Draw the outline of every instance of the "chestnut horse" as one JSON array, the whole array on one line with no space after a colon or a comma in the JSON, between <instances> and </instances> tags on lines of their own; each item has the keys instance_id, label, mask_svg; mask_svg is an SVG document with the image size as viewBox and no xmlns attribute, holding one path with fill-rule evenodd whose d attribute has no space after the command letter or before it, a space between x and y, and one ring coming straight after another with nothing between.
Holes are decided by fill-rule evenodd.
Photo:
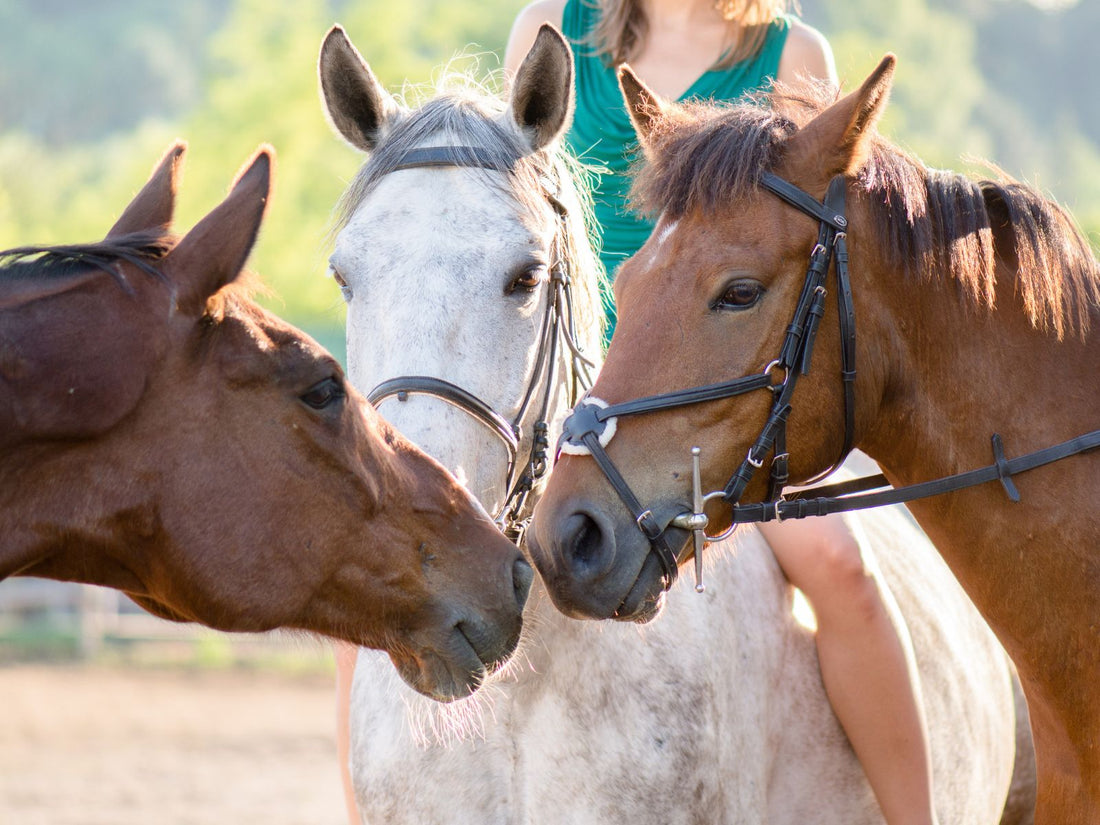
<instances>
[{"instance_id":1,"label":"chestnut horse","mask_svg":"<svg viewBox=\"0 0 1100 825\"><path fill-rule=\"evenodd\" d=\"M696 596L683 581L659 619L646 625L573 621L557 611L536 581L525 614L525 640L515 662L472 699L443 707L410 693L379 654L360 651L350 694L350 772L363 822L396 824L433 822L543 825L619 821L640 825L740 822L882 824L882 814L824 691L812 632L792 617L792 592L760 532L751 531L733 541L708 570L709 592ZM351 377L408 436L463 476L492 513L523 518L542 488L540 451L553 445L583 369L570 355L575 346L591 357L600 353L599 264L587 239L583 188L559 142L572 108L572 55L563 37L547 25L539 34L504 100L454 83L418 107L406 108L387 94L340 27L328 32L318 66L326 111L342 137L368 157L341 202L332 269L348 303L348 361ZM936 805L943 822L1027 823L1033 791L1030 739L1005 655L926 538L899 507L853 518L853 528L894 598L919 671L934 768L946 780L936 786ZM511 495L529 471L527 498Z\"/></svg>"},{"instance_id":2,"label":"chestnut horse","mask_svg":"<svg viewBox=\"0 0 1100 825\"><path fill-rule=\"evenodd\" d=\"M271 152L263 148L242 172L225 201L179 241L168 233L183 145L177 143L102 242L80 246L10 250L0 279L0 577L27 575L110 586L124 591L157 616L232 631L261 631L283 627L319 633L387 650L404 678L418 690L441 700L466 695L511 654L519 637L522 608L533 572L475 502L439 465L398 435L347 383L339 364L314 341L256 305L242 286L241 271L259 230L269 192Z\"/></svg>"},{"instance_id":3,"label":"chestnut horse","mask_svg":"<svg viewBox=\"0 0 1100 825\"><path fill-rule=\"evenodd\" d=\"M634 184L635 203L661 218L649 242L624 266L616 284L620 321L593 395L613 405L696 385L748 376L764 379L757 391L643 415L618 415L618 433L595 455L611 463L656 524L670 544L681 557L688 534L684 511L692 511L688 449L702 448L701 490L721 490L757 441L776 397L796 378L785 441L792 480L805 481L827 470L850 442L875 458L896 487L990 466L1005 480L911 503L912 510L1018 666L1030 707L1039 766L1038 822L1096 823L1100 815L1100 456L1079 454L1014 477L1001 449L1016 457L1075 437L1100 425L1100 343L1089 328L1100 320L1100 271L1082 236L1058 207L1020 183L973 182L959 175L928 169L877 135L875 125L888 97L895 61L889 55L856 92L838 100L798 100L777 89L768 106L688 107L664 103L626 69L619 76L647 160ZM556 600L570 610L613 611L630 592L656 599L662 568L615 488L590 457L563 456L537 512L530 552ZM841 351L853 341L833 300L823 303L817 345L801 364L781 360L785 338L810 327L790 321L808 283L807 260L820 261L819 236L848 236L850 291L858 324L854 362ZM733 518L728 507L709 507L710 532L726 528ZM756 475L743 491L748 502L765 498L765 480ZM844 392L841 370L854 376L854 395ZM839 267L841 307L850 306ZM756 505L773 518L778 505Z\"/></svg>"}]
</instances>

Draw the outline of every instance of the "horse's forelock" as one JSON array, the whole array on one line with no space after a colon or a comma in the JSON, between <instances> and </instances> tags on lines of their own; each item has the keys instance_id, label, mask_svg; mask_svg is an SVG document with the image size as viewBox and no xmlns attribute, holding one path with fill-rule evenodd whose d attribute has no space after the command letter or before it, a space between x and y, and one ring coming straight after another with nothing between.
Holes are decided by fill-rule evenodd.
<instances>
[{"instance_id":1,"label":"horse's forelock","mask_svg":"<svg viewBox=\"0 0 1100 825\"><path fill-rule=\"evenodd\" d=\"M477 147L492 166L485 176L487 181L500 181L501 175L491 174L493 170L521 176L530 164L521 137L517 132L507 129L498 122L504 106L495 98L463 88L444 92L414 110L402 112L388 126L377 147L363 165L338 203L333 235L343 229L379 181L398 167L410 150L431 145L447 145L456 147Z\"/></svg>"},{"instance_id":2,"label":"horse's forelock","mask_svg":"<svg viewBox=\"0 0 1100 825\"><path fill-rule=\"evenodd\" d=\"M795 123L772 109L753 105L731 106L703 103L687 103L676 108L675 114L657 121L650 135L646 158L638 161L633 169L634 180L630 195L631 209L653 217L663 213L674 219L694 210L711 211L734 199L746 196L755 189L762 173L776 164L784 140L796 129Z\"/></svg>"},{"instance_id":3,"label":"horse's forelock","mask_svg":"<svg viewBox=\"0 0 1100 825\"><path fill-rule=\"evenodd\" d=\"M1100 269L1086 239L1060 207L1030 187L1013 181L975 181L962 174L931 169L878 134L872 137L870 156L856 175L873 217L869 228L888 266L912 278L954 278L974 304L993 307L997 257L1016 262L1017 288L1032 325L1061 337L1068 332L1086 333L1090 315L1100 303ZM647 157L636 162L630 207L642 214L675 218L697 209L712 213L756 191L762 172L774 170L781 161L786 140L836 99L836 93L823 85L790 89L780 86L740 104L689 103L675 107L672 114L656 124L647 144Z\"/></svg>"}]
</instances>

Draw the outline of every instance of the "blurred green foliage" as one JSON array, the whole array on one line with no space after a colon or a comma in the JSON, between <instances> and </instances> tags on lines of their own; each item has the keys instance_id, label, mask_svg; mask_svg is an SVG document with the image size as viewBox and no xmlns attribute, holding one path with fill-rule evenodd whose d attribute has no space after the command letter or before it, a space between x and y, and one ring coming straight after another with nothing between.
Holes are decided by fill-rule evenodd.
<instances>
[{"instance_id":1,"label":"blurred green foliage","mask_svg":"<svg viewBox=\"0 0 1100 825\"><path fill-rule=\"evenodd\" d=\"M484 74L499 67L498 57L522 0L454 2L439 0L297 0L293 3L258 0L96 0L0 0L0 248L27 243L77 242L101 237L174 137L190 141L176 226L184 231L223 197L235 172L261 142L274 144L279 157L275 193L252 265L274 290L267 304L340 351L343 310L338 291L325 275L330 211L362 159L334 136L319 106L315 65L319 44L329 26L340 21L382 81L397 92L405 80L424 84L460 52ZM1100 98L1089 93L1090 32L1100 31L1100 3L1070 2L1056 11L1042 11L1022 0L872 0L802 0L803 17L830 37L845 84L857 84L887 50L900 56L895 93L882 130L933 165L963 169L967 157L988 158L1009 172L1046 189L1068 204L1087 228L1100 229Z\"/></svg>"}]
</instances>

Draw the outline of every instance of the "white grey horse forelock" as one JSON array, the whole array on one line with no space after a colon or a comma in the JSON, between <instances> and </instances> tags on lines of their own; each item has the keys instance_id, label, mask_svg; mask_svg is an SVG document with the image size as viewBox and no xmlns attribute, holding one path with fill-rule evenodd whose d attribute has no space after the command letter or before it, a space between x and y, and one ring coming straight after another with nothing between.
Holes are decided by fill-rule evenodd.
<instances>
[{"instance_id":1,"label":"white grey horse forelock","mask_svg":"<svg viewBox=\"0 0 1100 825\"><path fill-rule=\"evenodd\" d=\"M529 601L522 654L477 695L445 707L429 701L403 684L383 654L361 650L354 681L351 710L351 770L363 823L513 825L720 823L880 823L882 816L821 686L813 634L792 618L792 591L759 533L747 531L709 561L707 592L697 596L683 580L669 593L667 609L647 626L573 621L558 614L537 584ZM503 291L511 267L546 255L557 222L545 202L541 167L528 175L466 169L410 169L389 173L404 150L386 141L404 138L406 148L447 143L479 146L508 128L500 105L479 104L490 124L466 129L457 104L439 99L386 125L378 148L347 197L333 261L349 285L348 356L353 380L364 389L395 375L427 373L461 384L504 411L516 408L534 356L537 314L546 292L520 297ZM877 558L911 632L930 732L940 822L997 823L1013 776L1018 719L1008 660L924 535L897 509L872 512L854 522L866 553ZM488 508L496 495L501 450L468 417L428 398L383 403L379 409L454 471L464 474ZM598 351L600 306L594 270L581 225L574 224L573 255L589 263L573 269L587 316L578 322L589 355ZM554 150L544 153L570 205L583 201Z\"/></svg>"}]
</instances>

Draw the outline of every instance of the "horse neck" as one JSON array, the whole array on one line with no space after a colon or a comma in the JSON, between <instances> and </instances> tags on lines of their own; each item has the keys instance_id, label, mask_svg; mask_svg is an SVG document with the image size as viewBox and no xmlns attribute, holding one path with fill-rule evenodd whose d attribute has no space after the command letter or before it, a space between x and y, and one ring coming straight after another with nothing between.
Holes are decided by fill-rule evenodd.
<instances>
[{"instance_id":1,"label":"horse neck","mask_svg":"<svg viewBox=\"0 0 1100 825\"><path fill-rule=\"evenodd\" d=\"M863 440L868 451L908 483L934 474L941 475L992 462L990 436L1000 432L1009 455L1024 453L1100 427L1094 383L1087 379L1100 367L1100 344L1094 332L1084 339L1070 335L1060 342L1053 334L1035 330L1026 317L1013 288L1011 272L1000 271L994 310L975 306L956 289L953 281L940 280L910 289L882 289L870 308L874 326L860 354L878 383L878 408L864 420L872 421ZM897 284L905 275L871 276L879 284ZM1100 313L1093 312L1093 325L1100 324ZM853 259L853 273L860 263Z\"/></svg>"},{"instance_id":2,"label":"horse neck","mask_svg":"<svg viewBox=\"0 0 1100 825\"><path fill-rule=\"evenodd\" d=\"M880 272L855 287L876 291L859 326L868 330L860 350L861 367L881 380L877 397L861 401L860 419L870 422L858 445L878 461L896 487L993 464L991 436L1000 433L1009 459L1100 428L1100 406L1093 377L1100 368L1100 345L1094 332L1084 341L1070 337L1063 341L1033 329L1014 293L1011 272L999 271L995 311L969 305L950 280L937 281L918 289L874 289L874 284L897 284L901 278ZM1023 503L1011 504L1004 488L995 482L910 503L911 509L1019 667L1026 685L1042 682L1045 674L1066 672L1063 660L1067 647L1075 649L1073 622L1037 621L1034 609L1056 592L1089 622L1100 622L1100 594L1088 584L1095 580L1094 537L1100 533L1100 514L1094 506L1099 459L1095 454L1073 457L1014 477ZM853 254L852 274L859 264Z\"/></svg>"},{"instance_id":3,"label":"horse neck","mask_svg":"<svg viewBox=\"0 0 1100 825\"><path fill-rule=\"evenodd\" d=\"M0 481L0 535L4 536L0 556L0 579L15 575L30 575L113 587L141 593L141 582L149 575L149 562L157 555L151 546L160 538L156 526L156 510L144 485L134 484L123 450L104 449L101 443L79 447L30 444L9 452L4 458L4 472Z\"/></svg>"}]
</instances>

